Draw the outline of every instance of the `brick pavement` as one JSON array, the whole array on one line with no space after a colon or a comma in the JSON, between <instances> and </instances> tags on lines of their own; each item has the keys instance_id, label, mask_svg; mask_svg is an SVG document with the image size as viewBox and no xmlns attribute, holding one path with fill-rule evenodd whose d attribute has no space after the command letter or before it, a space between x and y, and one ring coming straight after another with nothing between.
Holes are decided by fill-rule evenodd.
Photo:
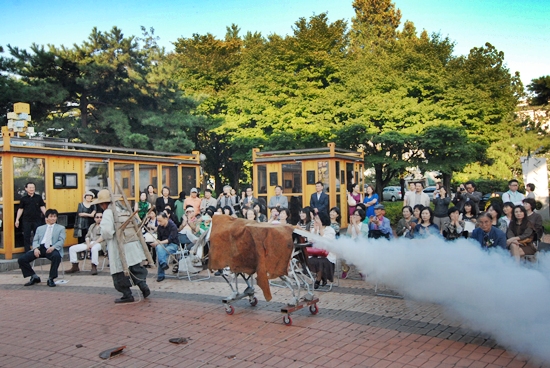
<instances>
[{"instance_id":1,"label":"brick pavement","mask_svg":"<svg viewBox=\"0 0 550 368\"><path fill-rule=\"evenodd\" d=\"M143 302L117 306L112 301L121 295L114 290L108 271L92 277L86 272L65 276L69 283L51 289L43 283L30 287L23 287L24 281L19 271L0 272L0 297L2 308L0 322L4 336L0 349L0 367L7 367L322 367L550 367L535 359L501 348L490 336L467 328L437 305L376 296L372 285L357 279L340 280L340 286L327 293L317 293L320 299L318 315L314 316L305 309L292 314L293 325L289 327L282 324L280 309L290 297L289 290L273 287L273 301L266 303L260 290L257 295L260 301L256 307L250 307L246 300L235 302L235 315L227 316L220 300L229 294L229 287L219 278L197 282L169 279L161 283L155 283L153 271L148 282L152 290L152 296ZM99 352L118 345L127 345L123 354L106 361L99 359ZM188 337L188 344L175 345L168 342L171 337Z\"/></svg>"}]
</instances>

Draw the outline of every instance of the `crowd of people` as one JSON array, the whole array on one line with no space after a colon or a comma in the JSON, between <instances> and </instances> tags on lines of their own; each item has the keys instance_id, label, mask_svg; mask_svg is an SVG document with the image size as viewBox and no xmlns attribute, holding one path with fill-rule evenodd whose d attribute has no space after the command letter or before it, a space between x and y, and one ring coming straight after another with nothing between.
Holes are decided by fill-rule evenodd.
<instances>
[{"instance_id":1,"label":"crowd of people","mask_svg":"<svg viewBox=\"0 0 550 368\"><path fill-rule=\"evenodd\" d=\"M481 193L476 190L475 182L469 181L459 186L457 194L452 199L443 187L438 185L433 196L433 211L430 205L431 200L423 190L423 183L412 183L404 198L401 218L393 229L373 186L367 186L363 199L359 186L353 183L347 195L349 222L345 235L352 239L371 238L420 238L435 235L450 241L463 237L474 239L485 249L499 247L508 250L518 261L521 256L536 254L536 243L543 235L542 217L535 212L534 186L528 183L526 196L518 191L518 181L514 179L508 183L509 189L502 197L503 202L492 201L486 211L480 212ZM275 194L266 202L254 196L253 189L249 186L239 197L231 186L224 186L219 198L213 198L211 189L206 189L202 198L197 188L192 188L188 196L182 191L174 201L168 187L163 187L159 195L151 184L140 194L134 208L136 219L143 223L142 229L145 240L158 264L157 282L163 282L168 266L168 256L177 252L180 245L189 249L209 230L214 215L219 214L277 225L289 225L331 240L339 237L342 213L338 207L329 208L329 198L322 182L316 182L316 192L311 195L309 205L299 209L297 221L292 221L288 200L281 186L275 186ZM18 260L25 277L31 276L28 286L41 281L28 265L36 258L43 257L51 259L52 263L48 285L55 286L54 280L57 276L57 268L63 256L64 228L56 223L58 213L54 210L46 210L40 197L34 195L34 183L27 183L27 194L22 200L16 216L16 227L23 218L26 254ZM90 252L93 275L97 274L99 251L112 253L107 243L115 241L112 234L105 234L103 224L110 201L99 198L100 191L96 199L93 192L86 192L78 208L74 231L79 243L69 248L71 268L67 273L80 272L77 252ZM315 289L333 281L336 256L329 253L321 257L313 255L310 259L310 269L316 274ZM113 275L114 286L124 294L117 302L133 301L127 281L119 275ZM149 291L143 280L144 271L133 263L136 284L148 295ZM47 225L32 227L40 212L45 214ZM341 277L346 278L350 266L343 260ZM135 258L145 259L142 253L136 251ZM35 232L33 242L26 233ZM305 241L304 237L295 236L298 242ZM114 266L115 274L120 273L120 267ZM177 264L173 271L177 272Z\"/></svg>"}]
</instances>

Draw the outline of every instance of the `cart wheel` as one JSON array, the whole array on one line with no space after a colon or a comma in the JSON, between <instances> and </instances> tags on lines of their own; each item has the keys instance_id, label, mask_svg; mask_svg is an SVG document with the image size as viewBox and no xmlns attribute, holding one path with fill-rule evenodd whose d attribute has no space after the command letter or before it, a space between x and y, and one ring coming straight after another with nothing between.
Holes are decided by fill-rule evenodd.
<instances>
[{"instance_id":1,"label":"cart wheel","mask_svg":"<svg viewBox=\"0 0 550 368\"><path fill-rule=\"evenodd\" d=\"M252 307L256 306L258 303L258 301L256 297L254 297L250 299L249 302Z\"/></svg>"},{"instance_id":2,"label":"cart wheel","mask_svg":"<svg viewBox=\"0 0 550 368\"><path fill-rule=\"evenodd\" d=\"M233 315L235 310L234 311L234 307L230 305L229 307L226 307L226 314L231 315Z\"/></svg>"},{"instance_id":3,"label":"cart wheel","mask_svg":"<svg viewBox=\"0 0 550 368\"><path fill-rule=\"evenodd\" d=\"M292 320L290 316L291 315L285 315L287 316L283 316L283 323L287 326L293 325L292 324Z\"/></svg>"},{"instance_id":4,"label":"cart wheel","mask_svg":"<svg viewBox=\"0 0 550 368\"><path fill-rule=\"evenodd\" d=\"M310 305L309 309L311 314L314 315L318 314L319 310L316 304L312 304L314 305Z\"/></svg>"}]
</instances>

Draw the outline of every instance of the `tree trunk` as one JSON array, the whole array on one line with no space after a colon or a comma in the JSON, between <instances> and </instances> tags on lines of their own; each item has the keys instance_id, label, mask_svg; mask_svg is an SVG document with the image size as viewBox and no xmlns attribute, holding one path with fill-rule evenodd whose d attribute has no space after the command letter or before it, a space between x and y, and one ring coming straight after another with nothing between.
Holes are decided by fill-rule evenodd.
<instances>
[{"instance_id":1,"label":"tree trunk","mask_svg":"<svg viewBox=\"0 0 550 368\"><path fill-rule=\"evenodd\" d=\"M80 97L80 102L79 107L81 115L81 127L85 129L87 128L87 109L88 101L86 93L82 93Z\"/></svg>"},{"instance_id":2,"label":"tree trunk","mask_svg":"<svg viewBox=\"0 0 550 368\"><path fill-rule=\"evenodd\" d=\"M451 196L450 193L450 187L453 173L442 173L443 185L449 195L449 197Z\"/></svg>"}]
</instances>

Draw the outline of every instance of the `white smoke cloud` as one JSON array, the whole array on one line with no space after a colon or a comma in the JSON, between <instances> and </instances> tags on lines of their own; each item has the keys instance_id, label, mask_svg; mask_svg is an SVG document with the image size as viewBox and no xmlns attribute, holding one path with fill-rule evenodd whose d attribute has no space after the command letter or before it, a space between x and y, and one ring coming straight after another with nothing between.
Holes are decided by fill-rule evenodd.
<instances>
[{"instance_id":1,"label":"white smoke cloud","mask_svg":"<svg viewBox=\"0 0 550 368\"><path fill-rule=\"evenodd\" d=\"M550 256L539 255L539 262L531 267L517 264L505 250L484 251L474 241L463 239L453 242L446 242L436 236L425 239L367 240L356 242L348 238L342 238L330 244L317 242L316 246L327 249L352 263L372 281L378 281L412 299L440 304L459 315L469 327L489 334L500 344L518 352L529 354L550 362Z\"/></svg>"}]
</instances>

